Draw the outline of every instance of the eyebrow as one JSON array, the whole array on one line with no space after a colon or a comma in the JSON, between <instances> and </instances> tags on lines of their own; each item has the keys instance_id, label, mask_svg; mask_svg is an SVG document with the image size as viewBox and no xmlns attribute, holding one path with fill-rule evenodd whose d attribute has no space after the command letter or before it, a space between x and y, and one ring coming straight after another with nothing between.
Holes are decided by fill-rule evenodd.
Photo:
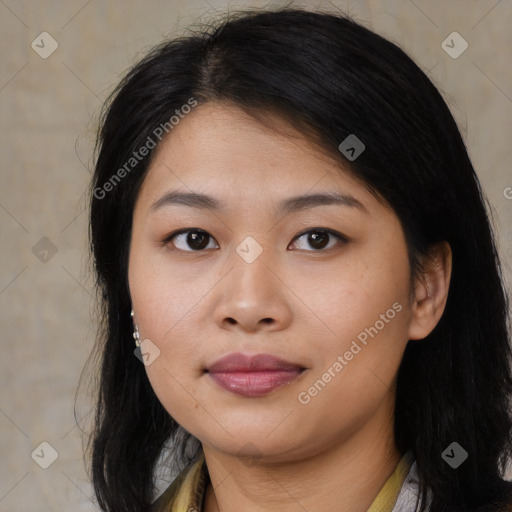
<instances>
[{"instance_id":1,"label":"eyebrow","mask_svg":"<svg viewBox=\"0 0 512 512\"><path fill-rule=\"evenodd\" d=\"M336 205L350 207L358 209L366 213L369 213L367 209L360 201L350 194L343 194L335 192L330 192L326 193L318 193L295 196L286 199L279 203L276 213L285 215L291 213L315 207L327 205ZM199 193L188 192L170 191L160 198L151 206L150 210L154 212L166 206L178 204L196 208L220 212L225 212L227 207L219 200L211 196Z\"/></svg>"}]
</instances>

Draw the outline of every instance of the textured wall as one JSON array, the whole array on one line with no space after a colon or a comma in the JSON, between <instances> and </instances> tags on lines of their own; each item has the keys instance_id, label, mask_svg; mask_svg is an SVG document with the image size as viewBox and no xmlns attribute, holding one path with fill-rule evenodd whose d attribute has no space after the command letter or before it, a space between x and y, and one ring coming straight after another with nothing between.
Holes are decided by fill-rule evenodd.
<instances>
[{"instance_id":1,"label":"textured wall","mask_svg":"<svg viewBox=\"0 0 512 512\"><path fill-rule=\"evenodd\" d=\"M2 318L2 355L0 362L0 510L6 512L44 510L97 510L88 497L93 495L84 470L80 432L72 414L78 379L93 342L95 326L91 324L91 277L87 274L85 188L90 178L92 140L99 107L123 71L165 36L183 32L190 22L230 8L276 6L280 3L185 0L155 1L46 0L1 0L0 5L0 30L4 37L0 75L1 184L0 191L1 254L0 265L0 314ZM512 151L512 79L510 69L512 41L512 2L508 0L391 0L341 1L307 3L310 8L342 9L404 47L442 90L463 131L471 157L496 214L495 220L507 277L511 283L512 241ZM463 42L455 38L451 57L440 45L455 30L469 45L465 52L454 59ZM87 397L78 397L78 417L88 414ZM48 56L56 43L58 48Z\"/></svg>"}]
</instances>

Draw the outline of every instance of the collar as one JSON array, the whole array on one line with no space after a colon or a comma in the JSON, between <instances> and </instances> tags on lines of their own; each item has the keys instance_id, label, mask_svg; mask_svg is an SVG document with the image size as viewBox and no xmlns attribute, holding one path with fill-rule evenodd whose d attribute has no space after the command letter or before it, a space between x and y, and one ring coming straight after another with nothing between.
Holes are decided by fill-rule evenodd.
<instances>
[{"instance_id":1,"label":"collar","mask_svg":"<svg viewBox=\"0 0 512 512\"><path fill-rule=\"evenodd\" d=\"M411 451L407 451L402 457L392 473L386 481L367 512L392 512L394 508L401 490L413 463L413 456Z\"/></svg>"},{"instance_id":2,"label":"collar","mask_svg":"<svg viewBox=\"0 0 512 512\"><path fill-rule=\"evenodd\" d=\"M202 512L205 493L210 480L203 452L201 449L196 456L182 471L165 491L152 505L151 512ZM403 455L393 472L386 481L373 502L367 512L392 512L394 508L403 485L414 461L410 451Z\"/></svg>"}]
</instances>

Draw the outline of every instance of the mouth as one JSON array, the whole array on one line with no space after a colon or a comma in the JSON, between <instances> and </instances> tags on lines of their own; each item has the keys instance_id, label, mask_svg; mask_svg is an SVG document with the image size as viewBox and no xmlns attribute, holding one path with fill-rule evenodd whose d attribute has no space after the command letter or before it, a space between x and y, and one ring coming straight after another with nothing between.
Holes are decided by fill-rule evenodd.
<instances>
[{"instance_id":1,"label":"mouth","mask_svg":"<svg viewBox=\"0 0 512 512\"><path fill-rule=\"evenodd\" d=\"M267 354L260 354L249 356L239 353L233 353L220 359L208 367L205 371L213 381L223 389L236 394L249 397L263 396L278 388L290 383L300 376L307 369L301 365Z\"/></svg>"}]
</instances>

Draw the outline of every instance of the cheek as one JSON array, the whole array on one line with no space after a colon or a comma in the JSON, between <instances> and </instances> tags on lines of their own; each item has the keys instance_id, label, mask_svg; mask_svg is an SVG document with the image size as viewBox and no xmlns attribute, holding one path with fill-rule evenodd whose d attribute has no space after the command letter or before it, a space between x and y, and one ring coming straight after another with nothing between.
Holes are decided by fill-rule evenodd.
<instances>
[{"instance_id":1,"label":"cheek","mask_svg":"<svg viewBox=\"0 0 512 512\"><path fill-rule=\"evenodd\" d=\"M184 264L176 265L166 255L164 249L156 251L150 248L136 247L130 253L129 278L132 303L137 317L141 334L159 344L166 345L173 339L174 332L192 324L194 316L201 305L201 299L210 287L208 276L202 279Z\"/></svg>"},{"instance_id":2,"label":"cheek","mask_svg":"<svg viewBox=\"0 0 512 512\"><path fill-rule=\"evenodd\" d=\"M311 299L311 308L329 329L327 336L312 337L317 365L308 385L318 380L329 381L328 371L337 375L328 384L337 396L350 403L356 395L361 399L365 396L371 400L371 395L378 396L390 386L400 363L407 341L410 312L408 305L409 279L407 258L398 256L394 259L361 258L330 272L331 278L320 282L324 286L308 286L307 293Z\"/></svg>"},{"instance_id":3,"label":"cheek","mask_svg":"<svg viewBox=\"0 0 512 512\"><path fill-rule=\"evenodd\" d=\"M208 268L200 268L196 265L174 264L164 251L153 251L140 247L132 251L130 255L129 277L131 297L139 328L141 339L148 339L158 347L160 356L150 365L146 366L147 375L156 394L171 415L181 419L182 411L193 411L197 405L195 399L199 379L203 374L205 343L209 341L205 336L205 322L213 322L206 315L209 292L218 280Z\"/></svg>"},{"instance_id":4,"label":"cheek","mask_svg":"<svg viewBox=\"0 0 512 512\"><path fill-rule=\"evenodd\" d=\"M196 334L199 330L193 314L201 306L201 298L205 293L198 280L197 287L179 272L162 265L158 258L150 258L141 253L134 251L130 267L130 290L139 328L141 339L148 339L159 348L159 356L149 365L145 369L154 392L169 414L181 424L189 425L197 413L198 403L194 397L199 395L197 387L198 378L201 374L199 356L201 348L201 337Z\"/></svg>"},{"instance_id":5,"label":"cheek","mask_svg":"<svg viewBox=\"0 0 512 512\"><path fill-rule=\"evenodd\" d=\"M335 435L343 425L347 429L345 435L355 432L364 425L380 406L391 397L393 384L407 341L408 310L405 303L393 293L369 296L356 285L353 290L347 288L332 297L331 301L324 302L325 307L318 313L337 335L322 338L311 336L312 344L308 350L316 356L310 374L299 390L299 412L308 413L314 419L312 430L323 429L325 435Z\"/></svg>"},{"instance_id":6,"label":"cheek","mask_svg":"<svg viewBox=\"0 0 512 512\"><path fill-rule=\"evenodd\" d=\"M346 261L322 275L310 273L309 277L304 279L300 288L304 301L314 315L321 319L330 332L329 338L335 343L343 344L355 338L362 332L361 338L364 342L365 332L377 323L377 331L384 333L396 334L404 329L404 325L394 320L399 317L405 317L404 313L399 314L398 309L405 310L408 289L408 279L407 262L400 262L396 265L389 262L372 262L363 257L355 261Z\"/></svg>"}]
</instances>

